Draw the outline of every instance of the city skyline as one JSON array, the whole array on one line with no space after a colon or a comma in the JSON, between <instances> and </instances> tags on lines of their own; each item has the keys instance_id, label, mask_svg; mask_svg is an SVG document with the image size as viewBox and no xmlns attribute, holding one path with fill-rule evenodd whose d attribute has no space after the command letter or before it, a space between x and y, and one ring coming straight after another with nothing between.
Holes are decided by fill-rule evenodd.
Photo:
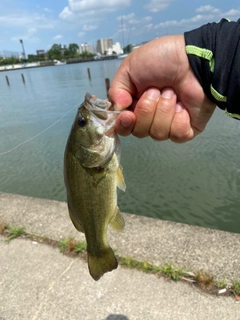
<instances>
[{"instance_id":1,"label":"city skyline","mask_svg":"<svg viewBox=\"0 0 240 320\"><path fill-rule=\"evenodd\" d=\"M0 53L4 50L22 52L21 44L18 40L22 39L24 43L26 54L35 54L37 50L49 50L54 43L63 43L67 45L70 43L76 43L79 45L86 42L90 45L96 45L98 39L105 38L112 38L114 43L119 42L123 47L130 43L135 44L145 42L160 36L171 34L181 33L198 27L208 22L218 21L224 17L237 21L240 15L240 6L236 0L230 0L226 2L211 1L211 5L203 0L198 0L191 2L184 0L137 0L112 0L111 2L107 0L98 1L94 0L60 0L56 1L50 0L33 0L29 3L24 0L2 0L0 4L0 24L1 28L0 49Z\"/></svg>"},{"instance_id":2,"label":"city skyline","mask_svg":"<svg viewBox=\"0 0 240 320\"><path fill-rule=\"evenodd\" d=\"M96 44L94 45L89 44L85 42L78 44L78 53L81 54L86 51L92 54L101 55L109 54L113 54L113 52L117 54L122 54L123 50L120 43L118 42L114 43L112 39L108 38L101 38L103 39L98 39ZM23 49L21 52L15 51L4 50L1 52L0 50L0 57L7 58L13 57L20 58L20 59L24 57L24 54ZM50 49L45 51L44 49L36 49L35 53L29 54L30 56L35 55L41 55L41 54L45 55L51 48ZM58 45L62 49L60 50L64 50L68 48L69 44L61 43L56 43L52 46ZM20 42L22 46L25 46L21 38ZM29 56L25 54L25 55L26 60Z\"/></svg>"}]
</instances>

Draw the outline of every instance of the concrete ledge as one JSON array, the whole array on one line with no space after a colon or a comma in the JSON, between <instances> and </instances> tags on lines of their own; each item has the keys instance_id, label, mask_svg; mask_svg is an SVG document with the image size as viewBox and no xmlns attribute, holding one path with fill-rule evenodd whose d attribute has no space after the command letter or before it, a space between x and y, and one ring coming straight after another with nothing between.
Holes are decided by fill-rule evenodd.
<instances>
[{"instance_id":1,"label":"concrete ledge","mask_svg":"<svg viewBox=\"0 0 240 320\"><path fill-rule=\"evenodd\" d=\"M120 256L130 256L139 260L146 260L160 266L170 262L176 267L184 267L191 271L198 271L202 269L209 272L218 279L222 279L231 280L240 278L240 234L236 234L187 225L127 214L124 214L126 225L124 231L118 233L109 229L109 243L117 252ZM58 240L62 237L72 236L83 241L84 236L75 230L68 216L67 207L66 203L62 202L54 201L4 193L0 193L0 221L5 221L9 224L23 226L28 233L32 233L53 239Z\"/></svg>"}]
</instances>

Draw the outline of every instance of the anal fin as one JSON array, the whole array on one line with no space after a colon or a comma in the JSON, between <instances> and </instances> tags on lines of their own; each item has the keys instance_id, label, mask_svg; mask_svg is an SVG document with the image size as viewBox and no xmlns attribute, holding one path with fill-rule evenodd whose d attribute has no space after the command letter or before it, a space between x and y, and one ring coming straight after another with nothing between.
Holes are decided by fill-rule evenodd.
<instances>
[{"instance_id":1,"label":"anal fin","mask_svg":"<svg viewBox=\"0 0 240 320\"><path fill-rule=\"evenodd\" d=\"M120 231L124 229L125 224L124 219L118 207L116 208L116 212L113 219L110 222L111 227L115 230L118 231Z\"/></svg>"}]
</instances>

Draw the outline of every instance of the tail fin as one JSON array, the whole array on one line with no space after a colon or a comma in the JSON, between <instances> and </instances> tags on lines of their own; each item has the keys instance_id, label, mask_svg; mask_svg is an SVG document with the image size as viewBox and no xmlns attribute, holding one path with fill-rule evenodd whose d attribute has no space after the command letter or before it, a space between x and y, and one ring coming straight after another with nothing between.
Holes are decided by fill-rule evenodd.
<instances>
[{"instance_id":1,"label":"tail fin","mask_svg":"<svg viewBox=\"0 0 240 320\"><path fill-rule=\"evenodd\" d=\"M105 273L113 270L117 268L118 264L117 260L112 249L113 248L107 247L106 249L102 250L99 254L94 256L88 253L88 266L90 274L95 281L99 280L104 274Z\"/></svg>"}]
</instances>

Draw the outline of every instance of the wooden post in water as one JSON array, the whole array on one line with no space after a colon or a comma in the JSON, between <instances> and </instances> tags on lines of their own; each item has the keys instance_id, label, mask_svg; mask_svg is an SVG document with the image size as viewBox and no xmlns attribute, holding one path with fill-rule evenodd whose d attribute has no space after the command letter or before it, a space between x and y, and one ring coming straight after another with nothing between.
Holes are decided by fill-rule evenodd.
<instances>
[{"instance_id":1,"label":"wooden post in water","mask_svg":"<svg viewBox=\"0 0 240 320\"><path fill-rule=\"evenodd\" d=\"M6 81L8 85L9 87L10 85L9 80L7 75L6 77Z\"/></svg>"},{"instance_id":2,"label":"wooden post in water","mask_svg":"<svg viewBox=\"0 0 240 320\"><path fill-rule=\"evenodd\" d=\"M22 79L23 83L25 83L25 79L23 74L21 74Z\"/></svg>"},{"instance_id":3,"label":"wooden post in water","mask_svg":"<svg viewBox=\"0 0 240 320\"><path fill-rule=\"evenodd\" d=\"M87 69L88 73L88 77L90 81L91 79L91 77L90 68Z\"/></svg>"},{"instance_id":4,"label":"wooden post in water","mask_svg":"<svg viewBox=\"0 0 240 320\"><path fill-rule=\"evenodd\" d=\"M110 87L110 82L109 78L105 78L105 83L107 95L108 97L108 91Z\"/></svg>"}]
</instances>

